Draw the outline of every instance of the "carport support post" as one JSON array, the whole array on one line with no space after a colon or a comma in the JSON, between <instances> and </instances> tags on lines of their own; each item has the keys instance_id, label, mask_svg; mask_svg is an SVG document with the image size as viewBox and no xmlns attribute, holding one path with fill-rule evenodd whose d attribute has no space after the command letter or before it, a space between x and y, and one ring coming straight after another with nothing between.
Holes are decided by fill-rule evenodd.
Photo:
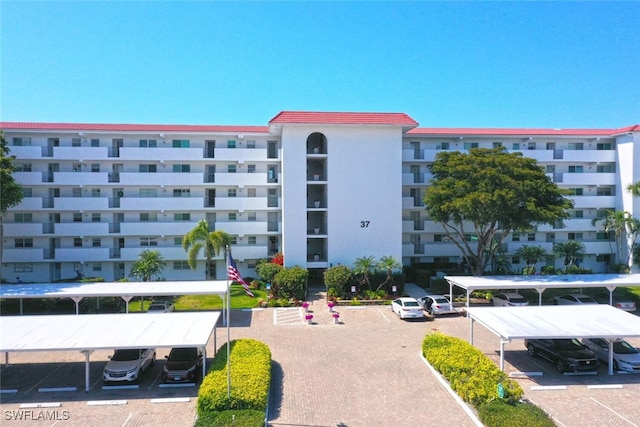
<instances>
[{"instance_id":1,"label":"carport support post","mask_svg":"<svg viewBox=\"0 0 640 427\"><path fill-rule=\"evenodd\" d=\"M130 295L125 295L120 297L125 301L126 309L126 313L129 313L129 301L134 297Z\"/></svg>"},{"instance_id":2,"label":"carport support post","mask_svg":"<svg viewBox=\"0 0 640 427\"><path fill-rule=\"evenodd\" d=\"M79 313L79 304L83 297L75 296L70 298L75 302L76 314L77 316Z\"/></svg>"},{"instance_id":3,"label":"carport support post","mask_svg":"<svg viewBox=\"0 0 640 427\"><path fill-rule=\"evenodd\" d=\"M504 344L510 342L507 340L505 341L501 336L500 341L500 362L499 366L501 371L504 371Z\"/></svg>"},{"instance_id":4,"label":"carport support post","mask_svg":"<svg viewBox=\"0 0 640 427\"><path fill-rule=\"evenodd\" d=\"M471 316L467 313L468 318L469 316L470 330L470 344L473 345L474 337L473 331L474 321L473 317Z\"/></svg>"},{"instance_id":5,"label":"carport support post","mask_svg":"<svg viewBox=\"0 0 640 427\"><path fill-rule=\"evenodd\" d=\"M91 350L85 350L81 351L85 356L85 392L89 392L90 390L90 364L89 357L92 352Z\"/></svg>"},{"instance_id":6,"label":"carport support post","mask_svg":"<svg viewBox=\"0 0 640 427\"><path fill-rule=\"evenodd\" d=\"M608 354L608 373L610 376L614 375L613 368L613 354L614 356L613 350L613 346L614 340L607 340L609 349Z\"/></svg>"},{"instance_id":7,"label":"carport support post","mask_svg":"<svg viewBox=\"0 0 640 427\"><path fill-rule=\"evenodd\" d=\"M535 288L539 295L539 306L543 305L542 304L542 293L547 289L543 287L537 287Z\"/></svg>"},{"instance_id":8,"label":"carport support post","mask_svg":"<svg viewBox=\"0 0 640 427\"><path fill-rule=\"evenodd\" d=\"M206 375L206 366L207 360L206 347L207 346L202 347L202 358L203 356L202 365L202 377L200 378L204 379Z\"/></svg>"}]
</instances>

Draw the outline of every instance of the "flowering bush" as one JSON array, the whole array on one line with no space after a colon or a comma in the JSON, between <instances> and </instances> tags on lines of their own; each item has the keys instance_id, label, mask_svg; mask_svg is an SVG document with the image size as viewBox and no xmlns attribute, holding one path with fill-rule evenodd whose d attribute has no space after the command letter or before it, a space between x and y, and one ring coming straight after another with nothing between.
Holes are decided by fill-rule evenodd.
<instances>
[{"instance_id":1,"label":"flowering bush","mask_svg":"<svg viewBox=\"0 0 640 427\"><path fill-rule=\"evenodd\" d=\"M339 313L336 312L332 314L333 318L336 319L340 317Z\"/></svg>"},{"instance_id":2,"label":"flowering bush","mask_svg":"<svg viewBox=\"0 0 640 427\"><path fill-rule=\"evenodd\" d=\"M306 309L307 308L308 308L310 304L306 301L305 300L302 304L302 307Z\"/></svg>"},{"instance_id":3,"label":"flowering bush","mask_svg":"<svg viewBox=\"0 0 640 427\"><path fill-rule=\"evenodd\" d=\"M313 315L312 314L309 314L305 315L305 320L309 321L309 320L313 319Z\"/></svg>"},{"instance_id":4,"label":"flowering bush","mask_svg":"<svg viewBox=\"0 0 640 427\"><path fill-rule=\"evenodd\" d=\"M331 308L335 307L336 303L335 305L335 302L331 301L329 301L327 305L328 305L329 308Z\"/></svg>"}]
</instances>

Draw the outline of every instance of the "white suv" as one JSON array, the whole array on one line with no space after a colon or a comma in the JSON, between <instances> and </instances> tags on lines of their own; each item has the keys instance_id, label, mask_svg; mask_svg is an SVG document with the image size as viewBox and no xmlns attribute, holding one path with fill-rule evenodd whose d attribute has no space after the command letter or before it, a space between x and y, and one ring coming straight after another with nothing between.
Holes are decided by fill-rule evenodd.
<instances>
[{"instance_id":1,"label":"white suv","mask_svg":"<svg viewBox=\"0 0 640 427\"><path fill-rule=\"evenodd\" d=\"M103 372L103 381L106 382L140 382L144 371L155 364L156 354L156 349L117 349L112 355Z\"/></svg>"}]
</instances>

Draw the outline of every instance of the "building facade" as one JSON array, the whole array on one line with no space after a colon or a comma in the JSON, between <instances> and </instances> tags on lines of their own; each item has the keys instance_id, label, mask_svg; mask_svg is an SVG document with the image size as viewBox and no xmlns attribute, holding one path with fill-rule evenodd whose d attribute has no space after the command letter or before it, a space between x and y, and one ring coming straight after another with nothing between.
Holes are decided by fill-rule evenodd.
<instances>
[{"instance_id":1,"label":"building facade","mask_svg":"<svg viewBox=\"0 0 640 427\"><path fill-rule=\"evenodd\" d=\"M81 274L115 280L128 276L132 264L144 249L159 250L167 263L162 275L169 280L204 280L204 257L195 270L189 269L181 238L202 219L206 219L211 230L224 230L233 236L233 255L244 276L252 276L256 261L283 252L286 266L300 265L318 274L336 264L352 265L356 258L392 256L404 264L462 262L458 249L445 238L443 228L427 218L422 199L430 180L429 167L439 151L502 146L536 159L558 186L569 189L575 204L570 220L556 226L540 226L534 234L510 236L504 249L516 272L525 265L514 253L523 245L540 245L550 253L555 242L577 239L585 244L587 254L581 265L603 273L614 259L615 246L610 235L591 222L609 209L623 210L639 217L640 201L625 190L628 184L640 181L640 125L617 129L461 129L421 128L410 116L400 113L330 113L283 111L263 126L142 125L0 122L17 170L13 175L24 189L24 201L9 210L4 219L2 275L4 281L49 282ZM215 277L226 277L225 260L218 256Z\"/></svg>"}]
</instances>

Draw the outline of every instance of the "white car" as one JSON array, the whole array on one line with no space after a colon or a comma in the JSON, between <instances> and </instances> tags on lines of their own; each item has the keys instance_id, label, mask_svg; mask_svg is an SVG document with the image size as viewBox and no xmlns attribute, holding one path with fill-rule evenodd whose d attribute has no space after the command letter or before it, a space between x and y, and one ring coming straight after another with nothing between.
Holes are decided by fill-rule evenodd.
<instances>
[{"instance_id":1,"label":"white car","mask_svg":"<svg viewBox=\"0 0 640 427\"><path fill-rule=\"evenodd\" d=\"M517 293L498 293L491 298L490 303L493 306L526 306L530 303L521 295Z\"/></svg>"},{"instance_id":2,"label":"white car","mask_svg":"<svg viewBox=\"0 0 640 427\"><path fill-rule=\"evenodd\" d=\"M175 310L175 309L174 305L169 302L165 301L158 301L156 302L152 302L148 308L146 313L162 313L171 312Z\"/></svg>"},{"instance_id":3,"label":"white car","mask_svg":"<svg viewBox=\"0 0 640 427\"><path fill-rule=\"evenodd\" d=\"M613 343L613 371L637 372L640 373L640 351L624 340L620 340ZM598 359L606 363L609 361L609 344L605 339L599 338L582 339L582 342L584 344L597 355Z\"/></svg>"},{"instance_id":4,"label":"white car","mask_svg":"<svg viewBox=\"0 0 640 427\"><path fill-rule=\"evenodd\" d=\"M422 306L418 302L415 298L407 297L402 297L396 299L392 301L392 309L401 319L412 318L419 318L421 319L425 317Z\"/></svg>"},{"instance_id":5,"label":"white car","mask_svg":"<svg viewBox=\"0 0 640 427\"><path fill-rule=\"evenodd\" d=\"M105 367L103 373L103 380L105 383L112 382L140 382L144 371L155 364L156 354L156 349L117 349Z\"/></svg>"},{"instance_id":6,"label":"white car","mask_svg":"<svg viewBox=\"0 0 640 427\"><path fill-rule=\"evenodd\" d=\"M418 299L418 301L421 305L425 311L434 316L442 314L453 314L457 313L454 307L446 297L442 295L427 295Z\"/></svg>"},{"instance_id":7,"label":"white car","mask_svg":"<svg viewBox=\"0 0 640 427\"><path fill-rule=\"evenodd\" d=\"M553 305L571 305L594 304L599 304L596 300L584 294L574 293L575 294L570 294L559 296L553 297Z\"/></svg>"}]
</instances>

